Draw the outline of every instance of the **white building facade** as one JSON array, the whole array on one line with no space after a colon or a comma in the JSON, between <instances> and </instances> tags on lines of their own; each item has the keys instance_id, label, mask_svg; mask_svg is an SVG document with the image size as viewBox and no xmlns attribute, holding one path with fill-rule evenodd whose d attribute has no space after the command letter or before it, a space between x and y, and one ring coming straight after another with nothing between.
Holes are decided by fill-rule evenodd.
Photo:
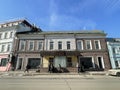
<instances>
[{"instance_id":1,"label":"white building facade","mask_svg":"<svg viewBox=\"0 0 120 90\"><path fill-rule=\"evenodd\" d=\"M25 20L16 20L18 21L13 21L0 24L0 71L4 71L8 68L7 67L8 62L12 62L13 64L13 61L12 60L16 57L12 56L14 55L14 51L16 35L17 32L27 32L32 30L32 25Z\"/></svg>"},{"instance_id":2,"label":"white building facade","mask_svg":"<svg viewBox=\"0 0 120 90\"><path fill-rule=\"evenodd\" d=\"M111 61L111 65L113 69L116 68L120 68L120 38L108 38L107 41L107 45L109 53L110 61Z\"/></svg>"}]
</instances>

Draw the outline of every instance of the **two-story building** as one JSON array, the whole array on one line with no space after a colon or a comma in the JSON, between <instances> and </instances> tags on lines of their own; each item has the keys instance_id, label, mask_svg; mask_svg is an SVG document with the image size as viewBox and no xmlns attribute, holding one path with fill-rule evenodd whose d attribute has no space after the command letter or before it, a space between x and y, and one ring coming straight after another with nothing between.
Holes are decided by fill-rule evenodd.
<instances>
[{"instance_id":1,"label":"two-story building","mask_svg":"<svg viewBox=\"0 0 120 90\"><path fill-rule=\"evenodd\" d=\"M111 64L112 68L120 68L120 39L118 38L107 38L107 43L109 54Z\"/></svg>"},{"instance_id":2,"label":"two-story building","mask_svg":"<svg viewBox=\"0 0 120 90\"><path fill-rule=\"evenodd\" d=\"M31 69L36 69L38 65L41 65L42 63L42 58L40 54L41 49L43 52L44 40L44 35L40 35L39 33L41 32L34 33L30 33L30 32L28 33L19 33L17 34L16 45L15 50L16 52L15 57L17 57L16 70L23 70L25 69L27 64L29 64L31 67Z\"/></svg>"},{"instance_id":3,"label":"two-story building","mask_svg":"<svg viewBox=\"0 0 120 90\"><path fill-rule=\"evenodd\" d=\"M6 22L0 24L0 71L5 71L9 69L7 68L9 68L7 64L9 63L7 62L9 62L14 65L15 65L16 60L14 56L14 47L16 46L14 46L16 42L15 43L16 39L15 41L16 37L16 33L19 32L29 32L38 31L36 27L32 26L28 21L24 20L18 20L14 21Z\"/></svg>"},{"instance_id":4,"label":"two-story building","mask_svg":"<svg viewBox=\"0 0 120 90\"><path fill-rule=\"evenodd\" d=\"M76 72L77 70L77 66L80 65L84 66L84 69L87 70L108 70L110 67L110 63L108 55L106 40L106 35L104 32L96 30L92 30L94 31L75 31L77 32L72 31L68 31L54 32L56 31L51 32L47 32L31 33L19 33L17 34L18 40L17 38L16 52L17 62L16 69L21 69L21 70L25 69L25 67L28 63L31 67L31 69L36 69L38 65L41 65L41 68L45 71L49 70L48 69L49 64L52 63L57 70L60 64L62 68L67 72Z\"/></svg>"}]
</instances>

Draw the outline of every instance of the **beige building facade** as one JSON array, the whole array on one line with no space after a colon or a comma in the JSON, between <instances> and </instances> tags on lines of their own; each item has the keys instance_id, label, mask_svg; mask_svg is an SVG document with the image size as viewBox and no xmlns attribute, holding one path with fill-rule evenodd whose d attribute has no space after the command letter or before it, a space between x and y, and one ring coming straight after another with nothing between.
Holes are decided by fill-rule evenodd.
<instances>
[{"instance_id":1,"label":"beige building facade","mask_svg":"<svg viewBox=\"0 0 120 90\"><path fill-rule=\"evenodd\" d=\"M77 72L78 68L78 64L80 66L84 66L84 70L89 71L93 71L106 70L110 69L111 66L110 65L108 53L106 45L106 35L104 32L96 30L91 30L93 31L80 31L76 32L70 31L64 32L46 32L22 33L18 33L17 35L15 51L16 51L15 55L17 58L16 66L15 69L18 70L24 70L27 64L29 64L33 70L38 68L37 67L40 65L41 67L41 71L46 72L48 71L49 67L50 64L52 64L57 72L58 70L60 65L62 69L62 72Z\"/></svg>"}]
</instances>

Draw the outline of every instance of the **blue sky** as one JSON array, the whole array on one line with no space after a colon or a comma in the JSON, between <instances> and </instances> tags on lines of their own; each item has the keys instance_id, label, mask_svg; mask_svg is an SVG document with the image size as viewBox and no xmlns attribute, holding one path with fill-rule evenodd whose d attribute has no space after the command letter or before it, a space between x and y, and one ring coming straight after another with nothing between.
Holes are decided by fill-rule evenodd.
<instances>
[{"instance_id":1,"label":"blue sky","mask_svg":"<svg viewBox=\"0 0 120 90\"><path fill-rule=\"evenodd\" d=\"M66 31L71 30L69 31L76 30L74 31L85 30L102 30L109 35L106 35L109 37L120 38L120 0L0 0L0 22L4 22L5 21L14 19L25 18L30 21L30 22L35 24L40 27L43 31Z\"/></svg>"}]
</instances>

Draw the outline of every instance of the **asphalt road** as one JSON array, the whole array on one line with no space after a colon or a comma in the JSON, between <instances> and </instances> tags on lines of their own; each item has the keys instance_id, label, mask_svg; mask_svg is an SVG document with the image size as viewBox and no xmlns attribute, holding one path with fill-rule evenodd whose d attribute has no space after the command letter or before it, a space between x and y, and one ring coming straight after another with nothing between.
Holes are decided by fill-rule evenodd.
<instances>
[{"instance_id":1,"label":"asphalt road","mask_svg":"<svg viewBox=\"0 0 120 90\"><path fill-rule=\"evenodd\" d=\"M120 77L113 78L105 77L97 78L97 77L95 78L69 78L71 79L65 78L67 79L63 78L0 78L0 90L120 90Z\"/></svg>"}]
</instances>

